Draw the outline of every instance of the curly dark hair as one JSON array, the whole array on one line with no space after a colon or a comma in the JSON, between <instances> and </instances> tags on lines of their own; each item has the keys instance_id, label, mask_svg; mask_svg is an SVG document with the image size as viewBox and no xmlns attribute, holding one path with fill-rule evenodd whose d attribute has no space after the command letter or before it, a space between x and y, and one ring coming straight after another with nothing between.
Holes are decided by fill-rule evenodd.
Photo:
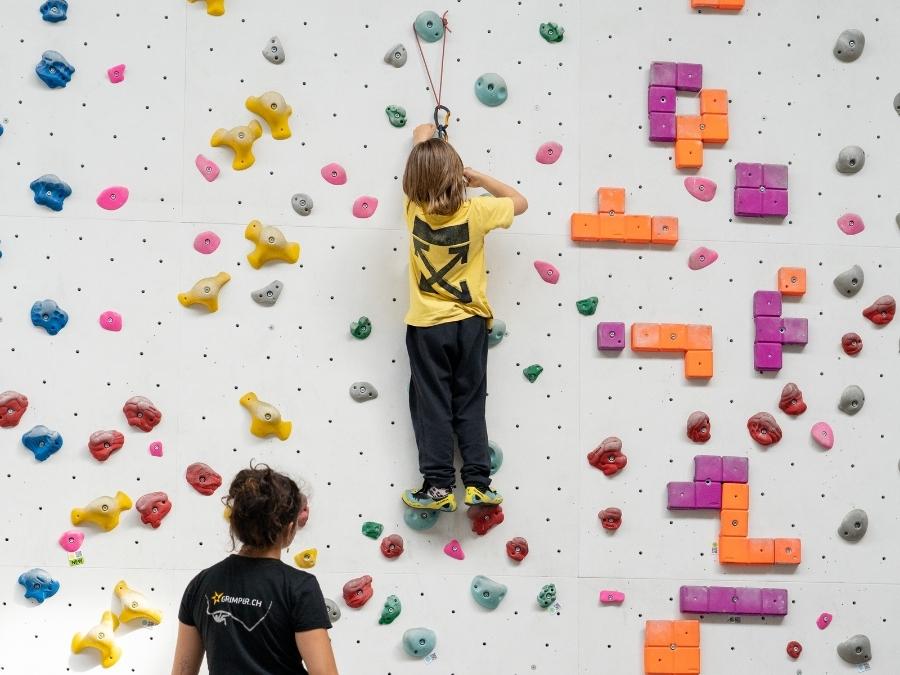
<instances>
[{"instance_id":1,"label":"curly dark hair","mask_svg":"<svg viewBox=\"0 0 900 675\"><path fill-rule=\"evenodd\" d=\"M231 482L228 493L222 500L228 510L232 547L235 548L235 538L243 543L246 548L260 550L269 548L277 544L290 524L296 521L307 500L293 479L273 470L265 464L258 464L254 466L251 461L250 468L239 471Z\"/></svg>"}]
</instances>

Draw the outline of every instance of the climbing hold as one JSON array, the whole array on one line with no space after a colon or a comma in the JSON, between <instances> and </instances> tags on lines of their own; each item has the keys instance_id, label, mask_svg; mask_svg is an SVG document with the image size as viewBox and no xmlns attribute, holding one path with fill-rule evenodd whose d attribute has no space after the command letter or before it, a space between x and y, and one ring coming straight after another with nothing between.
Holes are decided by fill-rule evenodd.
<instances>
[{"instance_id":1,"label":"climbing hold","mask_svg":"<svg viewBox=\"0 0 900 675\"><path fill-rule=\"evenodd\" d=\"M383 525L379 523L371 521L367 521L362 524L361 530L363 535L372 539L377 539L383 533Z\"/></svg>"},{"instance_id":2,"label":"climbing hold","mask_svg":"<svg viewBox=\"0 0 900 675\"><path fill-rule=\"evenodd\" d=\"M51 50L43 52L41 61L35 66L35 71L39 78L51 89L60 88L64 88L69 82L75 71L74 67L58 52Z\"/></svg>"},{"instance_id":3,"label":"climbing hold","mask_svg":"<svg viewBox=\"0 0 900 675\"><path fill-rule=\"evenodd\" d=\"M863 51L865 46L865 37L861 30L855 29L847 29L840 33L833 48L833 53L836 58L844 62L852 62L859 58Z\"/></svg>"},{"instance_id":4,"label":"climbing hold","mask_svg":"<svg viewBox=\"0 0 900 675\"><path fill-rule=\"evenodd\" d=\"M372 325L370 320L366 316L362 316L356 321L351 322L350 327L350 332L353 337L362 340L368 338L372 331Z\"/></svg>"},{"instance_id":5,"label":"climbing hold","mask_svg":"<svg viewBox=\"0 0 900 675\"><path fill-rule=\"evenodd\" d=\"M543 39L550 43L557 43L562 41L564 36L564 28L555 23L548 22L546 23L541 23L539 27L539 33Z\"/></svg>"},{"instance_id":6,"label":"climbing hold","mask_svg":"<svg viewBox=\"0 0 900 675\"><path fill-rule=\"evenodd\" d=\"M699 247L689 254L688 265L691 270L697 270L705 268L715 262L718 258L718 253L711 249L702 246Z\"/></svg>"},{"instance_id":7,"label":"climbing hold","mask_svg":"<svg viewBox=\"0 0 900 675\"><path fill-rule=\"evenodd\" d=\"M861 509L853 509L845 515L837 531L840 537L845 540L851 542L856 542L862 539L867 532L868 524L868 517L866 512Z\"/></svg>"},{"instance_id":8,"label":"climbing hold","mask_svg":"<svg viewBox=\"0 0 900 675\"><path fill-rule=\"evenodd\" d=\"M829 626L833 618L832 614L825 612L823 612L816 620L817 627L821 630L823 630Z\"/></svg>"},{"instance_id":9,"label":"climbing hold","mask_svg":"<svg viewBox=\"0 0 900 675\"><path fill-rule=\"evenodd\" d=\"M217 250L221 242L220 237L211 231L205 231L198 234L194 239L193 246L195 250L205 255L209 255Z\"/></svg>"},{"instance_id":10,"label":"climbing hold","mask_svg":"<svg viewBox=\"0 0 900 675\"><path fill-rule=\"evenodd\" d=\"M476 80L474 87L476 96L481 103L490 107L495 107L504 103L508 97L508 89L505 81L499 74L493 73L485 73Z\"/></svg>"},{"instance_id":11,"label":"climbing hold","mask_svg":"<svg viewBox=\"0 0 900 675\"><path fill-rule=\"evenodd\" d=\"M880 297L871 305L862 311L863 316L876 325L886 325L890 323L894 317L896 310L896 303L894 298L888 294Z\"/></svg>"},{"instance_id":12,"label":"climbing hold","mask_svg":"<svg viewBox=\"0 0 900 675\"><path fill-rule=\"evenodd\" d=\"M383 556L389 559L398 558L404 551L404 542L401 536L397 534L391 534L383 539L380 545L380 549Z\"/></svg>"},{"instance_id":13,"label":"climbing hold","mask_svg":"<svg viewBox=\"0 0 900 675\"><path fill-rule=\"evenodd\" d=\"M477 504L468 508L467 516L471 522L471 529L473 533L482 536L492 529L496 526L504 522L505 517L501 506L497 505Z\"/></svg>"},{"instance_id":14,"label":"climbing hold","mask_svg":"<svg viewBox=\"0 0 900 675\"><path fill-rule=\"evenodd\" d=\"M543 371L543 367L538 364L534 364L527 367L523 370L523 374L529 382L534 383Z\"/></svg>"},{"instance_id":15,"label":"climbing hold","mask_svg":"<svg viewBox=\"0 0 900 675\"><path fill-rule=\"evenodd\" d=\"M389 595L385 601L379 620L379 625L389 625L401 614L402 608L399 598L395 595Z\"/></svg>"},{"instance_id":16,"label":"climbing hold","mask_svg":"<svg viewBox=\"0 0 900 675\"><path fill-rule=\"evenodd\" d=\"M796 416L802 414L808 408L803 399L802 392L796 384L791 382L785 385L782 391L779 403L779 408L788 415Z\"/></svg>"},{"instance_id":17,"label":"climbing hold","mask_svg":"<svg viewBox=\"0 0 900 675\"><path fill-rule=\"evenodd\" d=\"M398 68L402 67L407 62L407 51L404 45L399 43L385 53L383 60L386 63Z\"/></svg>"},{"instance_id":18,"label":"climbing hold","mask_svg":"<svg viewBox=\"0 0 900 675\"><path fill-rule=\"evenodd\" d=\"M588 462L595 468L599 469L607 476L613 476L625 467L627 463L627 456L621 452L622 444L620 439L616 437L608 437L603 440L599 446L590 452L587 456Z\"/></svg>"},{"instance_id":19,"label":"climbing hold","mask_svg":"<svg viewBox=\"0 0 900 675\"><path fill-rule=\"evenodd\" d=\"M846 662L852 664L858 664L865 663L871 660L871 646L869 638L865 635L861 634L857 634L838 644L837 649L838 655Z\"/></svg>"},{"instance_id":20,"label":"climbing hold","mask_svg":"<svg viewBox=\"0 0 900 675\"><path fill-rule=\"evenodd\" d=\"M346 604L350 607L355 609L361 607L366 604L373 594L372 581L372 577L365 574L364 576L350 580L343 587L343 597Z\"/></svg>"},{"instance_id":21,"label":"climbing hold","mask_svg":"<svg viewBox=\"0 0 900 675\"><path fill-rule=\"evenodd\" d=\"M159 441L152 441L148 447L148 451L151 456L158 457L162 457L163 453L163 444Z\"/></svg>"},{"instance_id":22,"label":"climbing hold","mask_svg":"<svg viewBox=\"0 0 900 675\"><path fill-rule=\"evenodd\" d=\"M37 425L23 435L21 439L24 446L33 453L36 460L43 462L58 451L63 446L63 439L59 432L50 429L43 425Z\"/></svg>"},{"instance_id":23,"label":"climbing hold","mask_svg":"<svg viewBox=\"0 0 900 675\"><path fill-rule=\"evenodd\" d=\"M335 601L329 598L324 598L325 603L327 612L330 620L333 623L337 622L341 617L341 612L340 608Z\"/></svg>"},{"instance_id":24,"label":"climbing hold","mask_svg":"<svg viewBox=\"0 0 900 675\"><path fill-rule=\"evenodd\" d=\"M212 16L220 16L224 14L225 10L225 0L204 0L207 4L207 13ZM188 0L188 2L193 3L197 2L199 0Z\"/></svg>"},{"instance_id":25,"label":"climbing hold","mask_svg":"<svg viewBox=\"0 0 900 675\"><path fill-rule=\"evenodd\" d=\"M459 560L464 560L465 555L460 543L455 539L453 539L443 546L443 552L450 557Z\"/></svg>"},{"instance_id":26,"label":"climbing hold","mask_svg":"<svg viewBox=\"0 0 900 675\"><path fill-rule=\"evenodd\" d=\"M404 511L404 521L409 528L418 531L430 530L437 522L441 512L437 510L415 509L407 506Z\"/></svg>"},{"instance_id":27,"label":"climbing hold","mask_svg":"<svg viewBox=\"0 0 900 675\"><path fill-rule=\"evenodd\" d=\"M423 659L432 653L436 646L437 639L436 634L433 630L422 627L417 627L406 630L403 634L402 639L402 646L408 656Z\"/></svg>"},{"instance_id":28,"label":"climbing hold","mask_svg":"<svg viewBox=\"0 0 900 675\"><path fill-rule=\"evenodd\" d=\"M74 552L79 550L84 539L84 533L77 530L68 530L59 537L58 542L62 548L68 552Z\"/></svg>"},{"instance_id":29,"label":"climbing hold","mask_svg":"<svg viewBox=\"0 0 900 675\"><path fill-rule=\"evenodd\" d=\"M195 159L195 166L203 177L209 182L213 182L219 176L220 170L217 164L203 155L202 154L198 154Z\"/></svg>"},{"instance_id":30,"label":"climbing hold","mask_svg":"<svg viewBox=\"0 0 900 675\"><path fill-rule=\"evenodd\" d=\"M865 401L865 395L862 389L857 385L849 385L842 393L838 404L838 408L849 415L854 415L863 408Z\"/></svg>"},{"instance_id":31,"label":"climbing hold","mask_svg":"<svg viewBox=\"0 0 900 675\"><path fill-rule=\"evenodd\" d=\"M780 441L782 437L782 430L772 415L766 412L760 412L748 418L747 426L751 437L760 444L764 446L774 445Z\"/></svg>"},{"instance_id":32,"label":"climbing hold","mask_svg":"<svg viewBox=\"0 0 900 675\"><path fill-rule=\"evenodd\" d=\"M846 213L836 220L839 228L844 234L853 236L860 233L866 228L863 220L858 214L852 213Z\"/></svg>"},{"instance_id":33,"label":"climbing hold","mask_svg":"<svg viewBox=\"0 0 900 675\"><path fill-rule=\"evenodd\" d=\"M115 630L119 627L119 620L115 614L106 609L102 616L101 622L92 628L86 634L77 633L72 637L71 648L72 652L77 654L87 648L96 649L100 654L102 667L108 668L116 664L122 654L121 649L114 641Z\"/></svg>"},{"instance_id":34,"label":"climbing hold","mask_svg":"<svg viewBox=\"0 0 900 675\"><path fill-rule=\"evenodd\" d=\"M76 508L71 511L70 518L73 525L78 525L84 522L89 522L108 532L114 529L119 523L121 512L132 508L132 501L126 493L118 491L114 497L104 496L95 499L82 509Z\"/></svg>"},{"instance_id":35,"label":"climbing hold","mask_svg":"<svg viewBox=\"0 0 900 675\"><path fill-rule=\"evenodd\" d=\"M187 467L185 475L187 482L199 493L207 496L211 495L221 486L222 480L221 476L205 463L193 463Z\"/></svg>"},{"instance_id":36,"label":"climbing hold","mask_svg":"<svg viewBox=\"0 0 900 675\"><path fill-rule=\"evenodd\" d=\"M71 187L66 183L53 174L46 174L31 182L29 187L34 192L34 201L39 205L45 206L53 210L58 212L63 209L65 199L69 197L72 193Z\"/></svg>"},{"instance_id":37,"label":"climbing hold","mask_svg":"<svg viewBox=\"0 0 900 675\"><path fill-rule=\"evenodd\" d=\"M43 20L51 23L55 23L65 21L67 17L68 4L67 0L47 0L40 6L39 10L42 15Z\"/></svg>"},{"instance_id":38,"label":"climbing hold","mask_svg":"<svg viewBox=\"0 0 900 675\"><path fill-rule=\"evenodd\" d=\"M100 207L106 210L117 210L126 204L129 196L129 191L127 187L121 186L113 186L103 190L97 197L96 202Z\"/></svg>"},{"instance_id":39,"label":"climbing hold","mask_svg":"<svg viewBox=\"0 0 900 675\"><path fill-rule=\"evenodd\" d=\"M258 304L265 306L273 306L277 301L284 285L279 280L275 280L266 286L251 292L251 298Z\"/></svg>"},{"instance_id":40,"label":"climbing hold","mask_svg":"<svg viewBox=\"0 0 900 675\"><path fill-rule=\"evenodd\" d=\"M489 451L490 471L490 475L493 475L497 473L503 464L503 452L500 446L490 440L488 441Z\"/></svg>"},{"instance_id":41,"label":"climbing hold","mask_svg":"<svg viewBox=\"0 0 900 675\"><path fill-rule=\"evenodd\" d=\"M687 435L690 440L696 443L705 443L710 439L711 433L711 426L709 418L705 412L699 411L692 412L687 421Z\"/></svg>"},{"instance_id":42,"label":"climbing hold","mask_svg":"<svg viewBox=\"0 0 900 675\"><path fill-rule=\"evenodd\" d=\"M248 392L240 398L240 405L249 411L252 419L250 428L250 432L257 437L263 437L274 435L283 441L288 439L292 430L292 422L283 420L280 412L270 404L259 400L254 392Z\"/></svg>"},{"instance_id":43,"label":"climbing hold","mask_svg":"<svg viewBox=\"0 0 900 675\"><path fill-rule=\"evenodd\" d=\"M36 301L31 308L31 320L33 325L37 327L44 328L49 335L55 335L66 326L69 318L67 313L59 307L55 301L46 298L44 301Z\"/></svg>"},{"instance_id":44,"label":"climbing hold","mask_svg":"<svg viewBox=\"0 0 900 675\"><path fill-rule=\"evenodd\" d=\"M520 537L516 537L506 542L506 550L508 557L520 563L528 555L529 549L527 539Z\"/></svg>"},{"instance_id":45,"label":"climbing hold","mask_svg":"<svg viewBox=\"0 0 900 675\"><path fill-rule=\"evenodd\" d=\"M312 198L308 195L304 193L297 193L292 196L291 201L292 207L297 214L302 216L306 216L310 215L314 205Z\"/></svg>"},{"instance_id":46,"label":"climbing hold","mask_svg":"<svg viewBox=\"0 0 900 675\"><path fill-rule=\"evenodd\" d=\"M0 394L0 428L11 428L17 426L21 418L28 408L28 400L26 396L16 391L5 391Z\"/></svg>"},{"instance_id":47,"label":"climbing hold","mask_svg":"<svg viewBox=\"0 0 900 675\"><path fill-rule=\"evenodd\" d=\"M841 339L841 345L844 352L848 355L854 356L862 350L863 346L862 338L858 334L850 332L843 335Z\"/></svg>"},{"instance_id":48,"label":"climbing hold","mask_svg":"<svg viewBox=\"0 0 900 675\"><path fill-rule=\"evenodd\" d=\"M444 36L444 31L445 27L442 18L435 11L422 11L416 18L414 22L414 29L420 39L428 43L436 42Z\"/></svg>"},{"instance_id":49,"label":"climbing hold","mask_svg":"<svg viewBox=\"0 0 900 675\"><path fill-rule=\"evenodd\" d=\"M865 277L863 270L860 266L855 264L847 270L837 275L833 280L833 284L841 294L849 297L853 297L862 289Z\"/></svg>"},{"instance_id":50,"label":"climbing hold","mask_svg":"<svg viewBox=\"0 0 900 675\"><path fill-rule=\"evenodd\" d=\"M811 429L811 435L814 441L827 450L831 449L834 444L834 436L833 431L827 423L823 422L817 422Z\"/></svg>"},{"instance_id":51,"label":"climbing hold","mask_svg":"<svg viewBox=\"0 0 900 675\"><path fill-rule=\"evenodd\" d=\"M838 172L846 174L853 174L858 172L864 167L866 156L864 150L858 146L853 145L846 146L840 151L835 165Z\"/></svg>"},{"instance_id":52,"label":"climbing hold","mask_svg":"<svg viewBox=\"0 0 900 675\"><path fill-rule=\"evenodd\" d=\"M495 346L500 343L507 334L507 330L505 321L498 319L494 319L491 327L488 332L488 346L491 347Z\"/></svg>"},{"instance_id":53,"label":"climbing hold","mask_svg":"<svg viewBox=\"0 0 900 675\"><path fill-rule=\"evenodd\" d=\"M625 594L622 592L611 590L600 590L599 600L601 604L619 604L625 601Z\"/></svg>"},{"instance_id":54,"label":"climbing hold","mask_svg":"<svg viewBox=\"0 0 900 675\"><path fill-rule=\"evenodd\" d=\"M624 323L618 322L600 322L597 326L597 345L599 350L608 351L620 351L624 349L625 343L625 327Z\"/></svg>"},{"instance_id":55,"label":"climbing hold","mask_svg":"<svg viewBox=\"0 0 900 675\"><path fill-rule=\"evenodd\" d=\"M271 261L281 261L293 264L299 260L301 248L298 242L289 242L279 228L272 226L263 226L259 220L253 220L248 225L244 233L245 239L255 243L255 249L247 254L248 262L256 269Z\"/></svg>"},{"instance_id":56,"label":"climbing hold","mask_svg":"<svg viewBox=\"0 0 900 675\"><path fill-rule=\"evenodd\" d=\"M552 606L556 602L557 596L557 590L555 584L547 584L542 587L537 597L537 602L540 607L546 609Z\"/></svg>"},{"instance_id":57,"label":"climbing hold","mask_svg":"<svg viewBox=\"0 0 900 675\"><path fill-rule=\"evenodd\" d=\"M252 152L254 142L262 136L262 127L255 119L247 125L235 127L229 130L222 128L217 129L211 137L210 146L215 147L229 147L234 153L234 158L232 164L234 170L243 170L252 166L256 160Z\"/></svg>"},{"instance_id":58,"label":"climbing hold","mask_svg":"<svg viewBox=\"0 0 900 675\"><path fill-rule=\"evenodd\" d=\"M602 526L604 530L614 531L618 530L622 523L622 513L621 509L613 507L609 507L600 511L598 514Z\"/></svg>"},{"instance_id":59,"label":"climbing hold","mask_svg":"<svg viewBox=\"0 0 900 675\"><path fill-rule=\"evenodd\" d=\"M150 493L144 495L137 500L135 507L139 514L142 523L150 525L155 529L159 527L162 521L172 508L172 504L165 492L158 491Z\"/></svg>"},{"instance_id":60,"label":"climbing hold","mask_svg":"<svg viewBox=\"0 0 900 675\"><path fill-rule=\"evenodd\" d=\"M111 83L116 84L123 82L125 78L125 64L118 64L108 69L107 74L108 78Z\"/></svg>"},{"instance_id":61,"label":"climbing hold","mask_svg":"<svg viewBox=\"0 0 900 675\"><path fill-rule=\"evenodd\" d=\"M141 396L134 396L126 401L123 407L123 412L130 426L135 427L145 432L149 432L160 423L163 414L158 410L148 398Z\"/></svg>"},{"instance_id":62,"label":"climbing hold","mask_svg":"<svg viewBox=\"0 0 900 675\"><path fill-rule=\"evenodd\" d=\"M473 578L470 588L471 593L476 602L487 609L492 610L496 609L507 593L507 587L482 575L478 575Z\"/></svg>"},{"instance_id":63,"label":"climbing hold","mask_svg":"<svg viewBox=\"0 0 900 675\"><path fill-rule=\"evenodd\" d=\"M541 279L550 284L556 284L559 279L559 272L556 267L549 263L541 261L535 261L533 264Z\"/></svg>"},{"instance_id":64,"label":"climbing hold","mask_svg":"<svg viewBox=\"0 0 900 675\"><path fill-rule=\"evenodd\" d=\"M114 453L123 447L125 442L124 436L121 432L114 430L92 432L88 442L88 447L89 451L94 458L100 462L104 462Z\"/></svg>"},{"instance_id":65,"label":"climbing hold","mask_svg":"<svg viewBox=\"0 0 900 675\"><path fill-rule=\"evenodd\" d=\"M591 296L591 297L576 301L576 308L581 315L588 316L593 315L597 308L599 301L597 296Z\"/></svg>"},{"instance_id":66,"label":"climbing hold","mask_svg":"<svg viewBox=\"0 0 900 675\"><path fill-rule=\"evenodd\" d=\"M546 142L539 147L536 154L536 161L542 164L547 165L554 164L560 157L563 151L563 146L556 142L550 141L552 142Z\"/></svg>"},{"instance_id":67,"label":"climbing hold","mask_svg":"<svg viewBox=\"0 0 900 675\"><path fill-rule=\"evenodd\" d=\"M354 382L351 386L349 392L352 399L358 402L363 402L372 400L378 397L378 391L371 383L360 381L362 382Z\"/></svg>"},{"instance_id":68,"label":"climbing hold","mask_svg":"<svg viewBox=\"0 0 900 675\"><path fill-rule=\"evenodd\" d=\"M334 185L344 185L347 181L347 175L345 170L338 164L332 163L322 167L320 173L327 183Z\"/></svg>"},{"instance_id":69,"label":"climbing hold","mask_svg":"<svg viewBox=\"0 0 900 675\"><path fill-rule=\"evenodd\" d=\"M301 551L294 556L294 561L297 566L303 569L310 569L314 567L317 561L317 549L312 548Z\"/></svg>"},{"instance_id":70,"label":"climbing hold","mask_svg":"<svg viewBox=\"0 0 900 675\"><path fill-rule=\"evenodd\" d=\"M407 121L407 113L404 107L397 105L388 105L384 110L390 124L396 128L401 128L405 126Z\"/></svg>"},{"instance_id":71,"label":"climbing hold","mask_svg":"<svg viewBox=\"0 0 900 675\"><path fill-rule=\"evenodd\" d=\"M280 40L277 36L272 36L267 42L265 47L263 48L262 53L269 62L277 65L283 63L285 59L285 55L283 47Z\"/></svg>"},{"instance_id":72,"label":"climbing hold","mask_svg":"<svg viewBox=\"0 0 900 675\"><path fill-rule=\"evenodd\" d=\"M263 118L269 126L273 139L280 140L290 138L292 133L289 126L289 119L293 111L291 106L287 104L284 98L279 92L269 91L258 97L251 96L246 99L245 106L251 112Z\"/></svg>"},{"instance_id":73,"label":"climbing hold","mask_svg":"<svg viewBox=\"0 0 900 675\"><path fill-rule=\"evenodd\" d=\"M799 642L795 641L791 641L787 644L786 651L789 657L793 659L797 659L800 655L802 651L802 646Z\"/></svg>"},{"instance_id":74,"label":"climbing hold","mask_svg":"<svg viewBox=\"0 0 900 675\"><path fill-rule=\"evenodd\" d=\"M115 587L114 591L116 595L120 600L122 604L122 610L120 614L120 620L124 623L137 619L141 619L155 625L161 623L162 619L162 614L160 610L152 607L146 598L143 594L131 588L124 580L120 580Z\"/></svg>"},{"instance_id":75,"label":"climbing hold","mask_svg":"<svg viewBox=\"0 0 900 675\"><path fill-rule=\"evenodd\" d=\"M710 179L699 177L689 177L684 177L684 185L688 193L700 201L704 202L708 202L712 200L716 194L717 186L715 182Z\"/></svg>"},{"instance_id":76,"label":"climbing hold","mask_svg":"<svg viewBox=\"0 0 900 675\"><path fill-rule=\"evenodd\" d=\"M374 214L378 204L378 199L371 196L364 195L357 198L353 203L352 212L355 217L360 218L367 218Z\"/></svg>"},{"instance_id":77,"label":"climbing hold","mask_svg":"<svg viewBox=\"0 0 900 675\"><path fill-rule=\"evenodd\" d=\"M101 314L98 320L100 327L108 331L115 332L121 331L123 324L122 318L120 314L109 309Z\"/></svg>"},{"instance_id":78,"label":"climbing hold","mask_svg":"<svg viewBox=\"0 0 900 675\"><path fill-rule=\"evenodd\" d=\"M25 599L35 599L40 605L48 598L56 594L60 586L59 582L53 579L47 571L37 568L33 568L21 574L18 578L18 583L23 586L25 590L24 595Z\"/></svg>"}]
</instances>

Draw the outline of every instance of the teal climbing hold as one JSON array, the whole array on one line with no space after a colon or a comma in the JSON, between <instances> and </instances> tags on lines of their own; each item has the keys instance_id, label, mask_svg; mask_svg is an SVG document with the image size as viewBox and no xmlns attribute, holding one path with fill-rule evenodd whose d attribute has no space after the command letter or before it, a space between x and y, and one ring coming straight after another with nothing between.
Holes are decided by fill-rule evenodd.
<instances>
[{"instance_id":1,"label":"teal climbing hold","mask_svg":"<svg viewBox=\"0 0 900 675\"><path fill-rule=\"evenodd\" d=\"M500 105L506 101L508 97L508 91L506 82L501 76L495 73L485 73L476 80L475 85L475 94L480 102L490 107L495 107Z\"/></svg>"},{"instance_id":2,"label":"teal climbing hold","mask_svg":"<svg viewBox=\"0 0 900 675\"><path fill-rule=\"evenodd\" d=\"M503 462L503 452L500 446L489 440L488 445L489 445L490 465L490 475L493 475L497 473L501 467Z\"/></svg>"},{"instance_id":3,"label":"teal climbing hold","mask_svg":"<svg viewBox=\"0 0 900 675\"><path fill-rule=\"evenodd\" d=\"M366 339L371 334L372 328L371 322L366 316L361 316L358 320L351 323L350 327L350 331L353 336L358 339Z\"/></svg>"},{"instance_id":4,"label":"teal climbing hold","mask_svg":"<svg viewBox=\"0 0 900 675\"><path fill-rule=\"evenodd\" d=\"M389 625L399 616L402 610L402 606L399 598L395 595L390 595L385 601L379 621L379 625Z\"/></svg>"},{"instance_id":5,"label":"teal climbing hold","mask_svg":"<svg viewBox=\"0 0 900 675\"><path fill-rule=\"evenodd\" d=\"M362 534L369 538L376 539L380 537L384 529L382 524L371 521L365 521L362 526Z\"/></svg>"},{"instance_id":6,"label":"teal climbing hold","mask_svg":"<svg viewBox=\"0 0 900 675\"><path fill-rule=\"evenodd\" d=\"M528 379L529 382L534 383L543 371L543 367L538 364L534 364L525 368L523 371L524 376Z\"/></svg>"},{"instance_id":7,"label":"teal climbing hold","mask_svg":"<svg viewBox=\"0 0 900 675\"><path fill-rule=\"evenodd\" d=\"M440 40L444 35L444 24L440 15L433 11L422 11L416 18L414 24L415 31L421 40L430 43Z\"/></svg>"},{"instance_id":8,"label":"teal climbing hold","mask_svg":"<svg viewBox=\"0 0 900 675\"><path fill-rule=\"evenodd\" d=\"M579 313L585 316L590 316L594 314L597 308L599 300L597 296L591 296L591 297L576 301L576 306Z\"/></svg>"},{"instance_id":9,"label":"teal climbing hold","mask_svg":"<svg viewBox=\"0 0 900 675\"><path fill-rule=\"evenodd\" d=\"M393 105L389 105L384 109L389 122L393 127L400 128L405 126L407 121L407 111L401 106Z\"/></svg>"},{"instance_id":10,"label":"teal climbing hold","mask_svg":"<svg viewBox=\"0 0 900 675\"><path fill-rule=\"evenodd\" d=\"M500 343L507 334L507 328L505 322L499 319L494 319L491 329L488 332L488 346L491 347L495 346Z\"/></svg>"},{"instance_id":11,"label":"teal climbing hold","mask_svg":"<svg viewBox=\"0 0 900 675\"><path fill-rule=\"evenodd\" d=\"M431 529L437 522L441 512L437 510L418 509L406 507L404 513L404 520L407 526L416 531L422 531Z\"/></svg>"},{"instance_id":12,"label":"teal climbing hold","mask_svg":"<svg viewBox=\"0 0 900 675\"><path fill-rule=\"evenodd\" d=\"M547 609L556 602L557 596L557 590L555 584L548 584L543 586L537 597L537 601L540 607Z\"/></svg>"},{"instance_id":13,"label":"teal climbing hold","mask_svg":"<svg viewBox=\"0 0 900 675\"><path fill-rule=\"evenodd\" d=\"M557 24L550 22L545 23L541 23L539 29L540 36L550 43L557 43L563 40L565 29Z\"/></svg>"},{"instance_id":14,"label":"teal climbing hold","mask_svg":"<svg viewBox=\"0 0 900 675\"><path fill-rule=\"evenodd\" d=\"M482 575L478 575L473 578L471 585L471 593L476 602L487 609L492 610L496 609L507 593L507 587Z\"/></svg>"},{"instance_id":15,"label":"teal climbing hold","mask_svg":"<svg viewBox=\"0 0 900 675\"><path fill-rule=\"evenodd\" d=\"M404 651L410 656L416 658L423 659L433 652L436 646L437 638L436 634L433 630L422 627L408 629L402 636L402 643Z\"/></svg>"}]
</instances>

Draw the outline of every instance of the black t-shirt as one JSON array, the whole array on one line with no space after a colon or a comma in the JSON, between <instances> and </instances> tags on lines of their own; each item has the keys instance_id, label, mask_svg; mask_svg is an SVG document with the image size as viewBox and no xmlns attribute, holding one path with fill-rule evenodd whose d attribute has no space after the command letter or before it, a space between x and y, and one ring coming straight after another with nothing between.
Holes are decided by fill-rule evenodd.
<instances>
[{"instance_id":1,"label":"black t-shirt","mask_svg":"<svg viewBox=\"0 0 900 675\"><path fill-rule=\"evenodd\" d=\"M179 611L179 622L198 628L205 649L210 675L307 675L295 639L295 633L319 628L330 629L331 625L321 589L315 576L274 559L232 555L198 574L186 588Z\"/></svg>"}]
</instances>

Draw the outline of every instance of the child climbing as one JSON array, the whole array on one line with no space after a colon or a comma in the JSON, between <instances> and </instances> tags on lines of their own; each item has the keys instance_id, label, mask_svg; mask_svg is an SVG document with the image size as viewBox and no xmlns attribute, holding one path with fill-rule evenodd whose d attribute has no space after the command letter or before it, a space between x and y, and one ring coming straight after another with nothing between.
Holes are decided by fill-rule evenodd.
<instances>
[{"instance_id":1,"label":"child climbing","mask_svg":"<svg viewBox=\"0 0 900 675\"><path fill-rule=\"evenodd\" d=\"M501 504L502 496L490 487L490 465L485 413L488 335L493 315L486 293L485 235L496 227L509 228L514 217L527 211L527 200L516 189L465 166L449 142L435 137L436 125L428 124L416 127L403 179L405 217L410 234L409 264L410 306L406 317L407 331L406 340L411 372L409 403L423 481L422 489L404 491L402 500L412 508L456 511L454 455L454 433L463 462L461 477L465 487L465 504ZM467 199L466 187L484 189L492 195Z\"/></svg>"},{"instance_id":2,"label":"child climbing","mask_svg":"<svg viewBox=\"0 0 900 675\"><path fill-rule=\"evenodd\" d=\"M233 673L254 673L306 675L334 675L338 673L327 630L331 625L323 596L316 577L281 562L281 549L288 547L308 518L307 500L293 480L263 465L250 466L236 474L223 501L226 506L233 549L237 538L242 544L237 553L202 571L187 585L179 611L179 630L171 675L198 675L205 651L210 675L227 675Z\"/></svg>"}]
</instances>

